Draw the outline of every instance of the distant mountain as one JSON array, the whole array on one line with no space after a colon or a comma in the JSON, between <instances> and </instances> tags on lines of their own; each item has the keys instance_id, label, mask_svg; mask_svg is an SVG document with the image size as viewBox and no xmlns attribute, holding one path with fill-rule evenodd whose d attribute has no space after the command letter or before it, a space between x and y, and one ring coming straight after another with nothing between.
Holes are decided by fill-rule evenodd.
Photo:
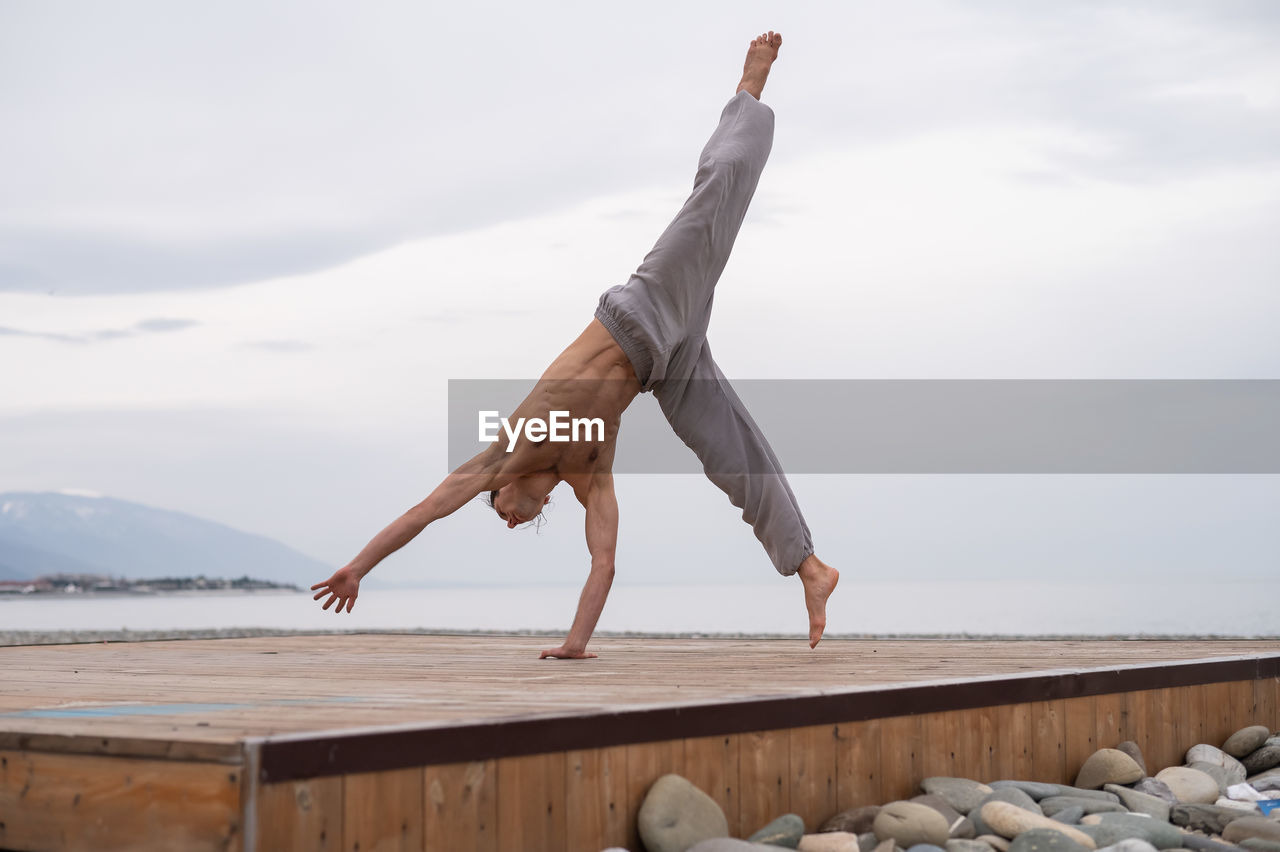
<instances>
[{"instance_id":1,"label":"distant mountain","mask_svg":"<svg viewBox=\"0 0 1280 852\"><path fill-rule=\"evenodd\" d=\"M52 573L89 573L140 579L168 576L248 577L307 586L330 575L333 568L273 540L189 515L112 498L50 493L0 493L0 579L19 580Z\"/></svg>"}]
</instances>

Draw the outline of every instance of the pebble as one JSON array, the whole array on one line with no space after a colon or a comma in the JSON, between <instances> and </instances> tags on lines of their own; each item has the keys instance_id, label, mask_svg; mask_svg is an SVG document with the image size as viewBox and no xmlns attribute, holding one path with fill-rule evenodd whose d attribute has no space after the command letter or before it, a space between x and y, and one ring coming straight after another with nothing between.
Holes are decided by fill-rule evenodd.
<instances>
[{"instance_id":1,"label":"pebble","mask_svg":"<svg viewBox=\"0 0 1280 852\"><path fill-rule=\"evenodd\" d=\"M932 794L926 794L912 798L911 802L925 805L932 808L940 813L948 823L949 838L970 839L976 835L973 823L966 817L962 815L940 797Z\"/></svg>"},{"instance_id":2,"label":"pebble","mask_svg":"<svg viewBox=\"0 0 1280 852\"><path fill-rule=\"evenodd\" d=\"M1116 843L1098 850L1098 852L1157 852L1156 848L1151 844L1143 840L1132 838Z\"/></svg>"},{"instance_id":3,"label":"pebble","mask_svg":"<svg viewBox=\"0 0 1280 852\"><path fill-rule=\"evenodd\" d=\"M858 847L861 852L873 852L880 843L874 832L869 831L857 834Z\"/></svg>"},{"instance_id":4,"label":"pebble","mask_svg":"<svg viewBox=\"0 0 1280 852\"><path fill-rule=\"evenodd\" d=\"M1201 743L1193 746L1187 751L1184 762L1187 765L1199 762L1211 763L1228 768L1240 762L1220 748L1207 744Z\"/></svg>"},{"instance_id":5,"label":"pebble","mask_svg":"<svg viewBox=\"0 0 1280 852\"><path fill-rule=\"evenodd\" d=\"M1044 814L1051 817L1063 810L1074 807L1082 808L1084 814L1111 812L1127 812L1126 808L1120 803L1088 798L1069 796L1056 796L1043 799L1038 803Z\"/></svg>"},{"instance_id":6,"label":"pebble","mask_svg":"<svg viewBox=\"0 0 1280 852\"><path fill-rule=\"evenodd\" d=\"M1117 785L1109 785L1103 789L1119 797L1122 805L1132 812L1145 814L1155 819L1165 822L1169 821L1171 803L1165 799L1129 788Z\"/></svg>"},{"instance_id":7,"label":"pebble","mask_svg":"<svg viewBox=\"0 0 1280 852\"><path fill-rule=\"evenodd\" d=\"M1244 781L1244 776L1234 781L1234 774L1228 768L1208 762L1199 761L1186 767L1202 772L1214 779L1219 788L1219 795L1225 794L1226 789L1232 784Z\"/></svg>"},{"instance_id":8,"label":"pebble","mask_svg":"<svg viewBox=\"0 0 1280 852\"><path fill-rule=\"evenodd\" d=\"M709 796L686 779L676 774L669 774L659 778L650 788L639 810L637 821L640 836L648 852L684 852L705 839L729 837L727 820L720 806Z\"/></svg>"},{"instance_id":9,"label":"pebble","mask_svg":"<svg viewBox=\"0 0 1280 852\"><path fill-rule=\"evenodd\" d=\"M1258 813L1259 809L1254 803L1253 799L1242 801L1231 798L1222 797L1212 803L1217 806L1240 811L1247 813ZM1230 788L1234 790L1238 790L1243 787L1247 789L1247 785L1238 785Z\"/></svg>"},{"instance_id":10,"label":"pebble","mask_svg":"<svg viewBox=\"0 0 1280 852\"><path fill-rule=\"evenodd\" d=\"M906 801L896 801L883 806L873 822L874 833L883 841L891 838L900 846L907 848L916 844L927 843L943 847L949 837L949 827L943 816L935 810L924 805Z\"/></svg>"},{"instance_id":11,"label":"pebble","mask_svg":"<svg viewBox=\"0 0 1280 852\"><path fill-rule=\"evenodd\" d=\"M1266 745L1245 756L1241 762L1244 768L1250 775L1257 774L1280 765L1280 744Z\"/></svg>"},{"instance_id":12,"label":"pebble","mask_svg":"<svg viewBox=\"0 0 1280 852\"><path fill-rule=\"evenodd\" d=\"M779 817L766 825L747 838L749 842L765 844L784 848L795 849L805 832L804 820L798 814L790 813Z\"/></svg>"},{"instance_id":13,"label":"pebble","mask_svg":"<svg viewBox=\"0 0 1280 852\"><path fill-rule=\"evenodd\" d=\"M1249 838L1240 842L1240 847L1249 850L1249 852L1280 852L1280 841L1275 841L1258 838Z\"/></svg>"},{"instance_id":14,"label":"pebble","mask_svg":"<svg viewBox=\"0 0 1280 852\"><path fill-rule=\"evenodd\" d=\"M1166 768L1157 773L1156 779L1165 783L1179 803L1211 803L1219 797L1219 787L1217 781L1205 773L1191 768L1175 766Z\"/></svg>"},{"instance_id":15,"label":"pebble","mask_svg":"<svg viewBox=\"0 0 1280 852\"><path fill-rule=\"evenodd\" d=\"M939 796L958 812L966 815L980 805L984 797L991 793L994 788L969 779L943 776L934 776L923 779L919 788L926 794Z\"/></svg>"},{"instance_id":16,"label":"pebble","mask_svg":"<svg viewBox=\"0 0 1280 852\"><path fill-rule=\"evenodd\" d=\"M1061 795L1061 785L1048 783L1013 780L1001 780L993 782L989 785L993 790L1007 789L1011 788L1021 790L1034 800L1042 799L1050 796Z\"/></svg>"},{"instance_id":17,"label":"pebble","mask_svg":"<svg viewBox=\"0 0 1280 852\"><path fill-rule=\"evenodd\" d=\"M1129 789L1162 799L1171 804L1175 804L1179 801L1168 785L1154 777L1148 777L1134 785Z\"/></svg>"},{"instance_id":18,"label":"pebble","mask_svg":"<svg viewBox=\"0 0 1280 852\"><path fill-rule=\"evenodd\" d=\"M1009 852L1011 841L1006 838L993 834L984 834L974 839L985 843L1000 852Z\"/></svg>"},{"instance_id":19,"label":"pebble","mask_svg":"<svg viewBox=\"0 0 1280 852\"><path fill-rule=\"evenodd\" d=\"M1259 725L1254 725L1239 730L1232 734L1222 745L1222 750L1237 759L1242 758L1262 747L1271 735L1267 727Z\"/></svg>"},{"instance_id":20,"label":"pebble","mask_svg":"<svg viewBox=\"0 0 1280 852\"><path fill-rule=\"evenodd\" d=\"M1146 775L1141 767L1128 754L1116 749L1103 748L1096 751L1086 759L1076 777L1075 786L1085 789L1099 790L1107 783L1122 784L1134 783Z\"/></svg>"},{"instance_id":21,"label":"pebble","mask_svg":"<svg viewBox=\"0 0 1280 852\"><path fill-rule=\"evenodd\" d=\"M1280 842L1280 821L1261 816L1244 816L1232 821L1222 833L1223 839L1229 842L1239 843L1250 838L1254 838Z\"/></svg>"},{"instance_id":22,"label":"pebble","mask_svg":"<svg viewBox=\"0 0 1280 852\"><path fill-rule=\"evenodd\" d=\"M966 839L950 839L945 846L946 852L992 852L994 847L983 841Z\"/></svg>"},{"instance_id":23,"label":"pebble","mask_svg":"<svg viewBox=\"0 0 1280 852\"><path fill-rule=\"evenodd\" d=\"M806 834L801 837L796 848L802 852L861 852L858 835L847 832L836 831L816 834ZM884 852L894 852L894 846L890 843Z\"/></svg>"},{"instance_id":24,"label":"pebble","mask_svg":"<svg viewBox=\"0 0 1280 852\"><path fill-rule=\"evenodd\" d=\"M1004 802L1026 810L1037 815L1043 815L1043 810L1037 801L1029 794L1019 788L1000 788L989 794L979 807L979 814L981 806L994 801Z\"/></svg>"},{"instance_id":25,"label":"pebble","mask_svg":"<svg viewBox=\"0 0 1280 852\"><path fill-rule=\"evenodd\" d=\"M1111 845L1127 839L1137 839L1145 841L1159 849L1170 849L1182 846L1183 832L1170 824L1158 822L1150 818L1128 814L1111 813L1086 816L1080 829L1094 839L1099 847Z\"/></svg>"},{"instance_id":26,"label":"pebble","mask_svg":"<svg viewBox=\"0 0 1280 852\"><path fill-rule=\"evenodd\" d=\"M1225 808L1211 804L1200 804L1189 803L1172 806L1170 821L1176 825L1214 835L1221 835L1226 825L1246 814L1234 808Z\"/></svg>"},{"instance_id":27,"label":"pebble","mask_svg":"<svg viewBox=\"0 0 1280 852\"><path fill-rule=\"evenodd\" d=\"M879 805L872 805L848 809L841 812L828 820L819 828L819 832L843 831L860 835L872 831L873 822L880 809Z\"/></svg>"},{"instance_id":28,"label":"pebble","mask_svg":"<svg viewBox=\"0 0 1280 852\"><path fill-rule=\"evenodd\" d=\"M1091 799L1116 803L1120 803L1118 797L1111 793L1101 790L1086 789L1064 785L1060 785L1057 795L1062 796L1070 796L1078 798Z\"/></svg>"},{"instance_id":29,"label":"pebble","mask_svg":"<svg viewBox=\"0 0 1280 852\"><path fill-rule=\"evenodd\" d=\"M1184 847L1195 852L1238 852L1238 847L1194 834L1188 833L1183 840Z\"/></svg>"},{"instance_id":30,"label":"pebble","mask_svg":"<svg viewBox=\"0 0 1280 852\"><path fill-rule=\"evenodd\" d=\"M1084 808L1077 806L1072 806L1059 811L1050 816L1054 821L1069 825L1077 825L1085 814Z\"/></svg>"},{"instance_id":31,"label":"pebble","mask_svg":"<svg viewBox=\"0 0 1280 852\"><path fill-rule=\"evenodd\" d=\"M688 852L762 852L771 848L771 847L738 839L724 837L722 838L713 838L701 841L688 849ZM618 852L626 852L626 850L618 850ZM604 852L613 852L611 849Z\"/></svg>"},{"instance_id":32,"label":"pebble","mask_svg":"<svg viewBox=\"0 0 1280 852\"><path fill-rule=\"evenodd\" d=\"M1119 744L1116 748L1128 755L1137 763L1142 770L1144 777L1148 774L1147 766L1144 759L1140 748L1136 742L1132 741L1126 741Z\"/></svg>"},{"instance_id":33,"label":"pebble","mask_svg":"<svg viewBox=\"0 0 1280 852\"><path fill-rule=\"evenodd\" d=\"M1076 828L1059 823L1041 815L1037 815L1007 802L993 801L983 805L980 811L983 820L1002 836L1013 838L1026 831L1039 828L1054 830L1062 833L1081 845L1093 849L1096 845L1089 836Z\"/></svg>"},{"instance_id":34,"label":"pebble","mask_svg":"<svg viewBox=\"0 0 1280 852\"><path fill-rule=\"evenodd\" d=\"M1022 833L1013 840L1010 847L1010 852L1087 852L1087 847L1071 839L1057 830L1041 829L1033 829Z\"/></svg>"},{"instance_id":35,"label":"pebble","mask_svg":"<svg viewBox=\"0 0 1280 852\"><path fill-rule=\"evenodd\" d=\"M905 851L908 852L945 852L945 848L930 844L916 844Z\"/></svg>"}]
</instances>

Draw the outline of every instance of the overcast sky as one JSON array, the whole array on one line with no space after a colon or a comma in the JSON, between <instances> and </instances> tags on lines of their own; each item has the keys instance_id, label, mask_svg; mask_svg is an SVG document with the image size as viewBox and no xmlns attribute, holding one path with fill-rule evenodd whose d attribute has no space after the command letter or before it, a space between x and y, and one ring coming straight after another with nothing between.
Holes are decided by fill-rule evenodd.
<instances>
[{"instance_id":1,"label":"overcast sky","mask_svg":"<svg viewBox=\"0 0 1280 852\"><path fill-rule=\"evenodd\" d=\"M9 2L0 11L0 490L83 489L195 514L273 537L338 566L439 481L445 470L445 391L448 378L534 378L589 321L600 291L625 281L690 189L697 154L736 84L749 38L771 28L786 39L764 95L778 118L773 154L718 292L710 339L728 376L750 378L1280 378L1280 4L1257 2L680 3L600 4ZM793 480L822 557L856 577L1262 576L1280 569L1280 476L802 476ZM721 493L699 476L621 476L620 582L771 578L768 559ZM575 581L586 572L581 509L562 485L548 527L511 533L478 504L433 528L372 576L391 582ZM816 441L838 432L839 424L814 423Z\"/></svg>"}]
</instances>

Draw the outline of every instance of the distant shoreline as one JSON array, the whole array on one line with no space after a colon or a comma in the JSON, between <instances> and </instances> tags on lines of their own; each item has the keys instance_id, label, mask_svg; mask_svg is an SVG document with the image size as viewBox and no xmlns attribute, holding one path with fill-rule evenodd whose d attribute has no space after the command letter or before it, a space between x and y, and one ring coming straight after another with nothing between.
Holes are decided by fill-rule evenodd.
<instances>
[{"instance_id":1,"label":"distant shoreline","mask_svg":"<svg viewBox=\"0 0 1280 852\"><path fill-rule=\"evenodd\" d=\"M116 643L177 640L373 634L398 635L439 635L493 637L563 638L563 631L541 630L497 631L492 630L332 629L223 628L198 630L26 631L0 631L0 647L31 645ZM950 641L1203 641L1280 640L1280 634L1262 635L1144 635L1113 634L1109 635L1067 634L1023 635L975 634L905 634L827 634L826 639ZM594 639L632 638L722 640L770 640L803 641L803 634L749 633L649 632L597 631Z\"/></svg>"}]
</instances>

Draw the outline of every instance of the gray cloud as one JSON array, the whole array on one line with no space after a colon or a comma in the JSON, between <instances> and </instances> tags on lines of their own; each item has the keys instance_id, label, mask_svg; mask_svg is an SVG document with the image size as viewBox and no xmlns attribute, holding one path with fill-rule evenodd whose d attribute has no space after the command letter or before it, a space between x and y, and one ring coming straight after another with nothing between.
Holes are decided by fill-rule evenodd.
<instances>
[{"instance_id":1,"label":"gray cloud","mask_svg":"<svg viewBox=\"0 0 1280 852\"><path fill-rule=\"evenodd\" d=\"M692 172L691 140L699 140L732 79L744 39L726 32L723 9L652 3L641 17L606 9L506 6L497 28L480 8L396 5L375 10L284 5L268 15L255 4L233 2L206 8L198 17L164 2L137 2L125 11L84 1L72 7L10 3L0 13L0 122L24 131L0 138L0 160L25 166L6 175L0 210L0 290L83 294L217 287L319 270L412 238L464 230L552 210L601 193L688 181ZM768 18L789 29L787 52L771 87L779 117L776 159L944 130L1040 123L1103 137L1107 151L1051 153L1062 175L1138 183L1275 163L1280 154L1280 111L1225 94L1170 98L1167 91L1265 71L1280 25L1275 6L1262 2L1060 3L1052 7L998 0L961 5L917 1L889 6L822 4L785 10L761 1L734 7L741 19ZM560 33L556 50L529 49L528 32ZM1133 14L1147 16L1153 26L1124 25ZM654 64L651 45L661 41L665 59Z\"/></svg>"},{"instance_id":2,"label":"gray cloud","mask_svg":"<svg viewBox=\"0 0 1280 852\"><path fill-rule=\"evenodd\" d=\"M8 327L0 327L0 335L17 336L51 340L58 342L76 344L115 340L132 337L142 334L161 333L183 330L201 324L196 320L177 318L151 318L140 321L128 329L102 329L80 334L73 334L33 331Z\"/></svg>"}]
</instances>

